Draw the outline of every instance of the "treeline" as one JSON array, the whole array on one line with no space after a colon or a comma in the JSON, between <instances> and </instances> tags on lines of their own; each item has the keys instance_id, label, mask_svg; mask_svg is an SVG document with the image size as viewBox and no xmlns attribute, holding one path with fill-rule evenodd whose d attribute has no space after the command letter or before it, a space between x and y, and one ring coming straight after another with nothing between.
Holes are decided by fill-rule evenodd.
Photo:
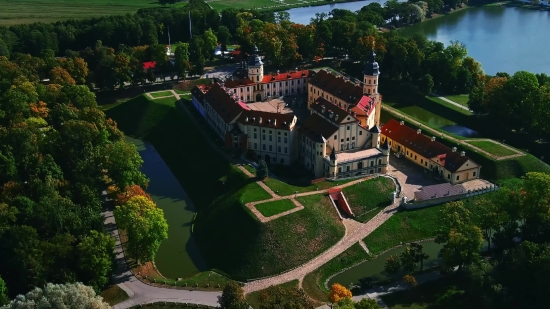
<instances>
[{"instance_id":1,"label":"treeline","mask_svg":"<svg viewBox=\"0 0 550 309\"><path fill-rule=\"evenodd\" d=\"M50 54L40 58L18 53L12 62L0 56L0 278L0 290L5 293L4 280L11 298L34 287L44 286L47 282L60 283L80 281L99 290L108 282L112 272L114 240L105 230L101 192L107 189L119 195L116 213L120 218L121 227L127 231L132 255L138 262L151 261L161 240L166 238L166 225L161 210L156 208L143 192L148 180L139 170L142 160L133 144L127 143L115 123L98 108L94 94L85 86L75 84L85 81L88 71L86 62L80 58L58 60ZM52 83L48 85L39 84L39 74L50 74ZM147 224L155 224L154 229Z\"/></svg>"}]
</instances>

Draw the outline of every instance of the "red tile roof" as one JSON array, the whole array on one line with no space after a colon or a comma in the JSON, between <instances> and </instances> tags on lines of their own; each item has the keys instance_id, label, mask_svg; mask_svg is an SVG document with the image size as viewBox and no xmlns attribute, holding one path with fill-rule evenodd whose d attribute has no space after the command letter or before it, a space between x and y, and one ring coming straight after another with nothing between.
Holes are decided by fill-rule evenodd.
<instances>
[{"instance_id":1,"label":"red tile roof","mask_svg":"<svg viewBox=\"0 0 550 309\"><path fill-rule=\"evenodd\" d=\"M215 83L204 95L204 99L224 121L228 124L235 119L242 113L244 109L240 103L242 103L239 99L235 100L235 96L231 96L227 93L227 89L222 88L219 84Z\"/></svg>"},{"instance_id":2,"label":"red tile roof","mask_svg":"<svg viewBox=\"0 0 550 309\"><path fill-rule=\"evenodd\" d=\"M289 130L292 123L295 117L293 114L286 114L272 113L263 111L253 110L249 110L242 113L237 121L242 124L247 125L252 125L256 126L272 128L277 129L284 129Z\"/></svg>"},{"instance_id":3,"label":"red tile roof","mask_svg":"<svg viewBox=\"0 0 550 309\"><path fill-rule=\"evenodd\" d=\"M355 112L357 115L370 116L371 114L375 109L374 100L366 95L362 95L364 96L359 100L358 104L351 109L351 111Z\"/></svg>"},{"instance_id":4,"label":"red tile roof","mask_svg":"<svg viewBox=\"0 0 550 309\"><path fill-rule=\"evenodd\" d=\"M362 87L350 81L346 80L342 76L337 76L324 70L320 70L309 78L309 83L314 86L318 87L324 91L329 93L333 96L338 98L343 101L347 102L348 104L357 105L364 96Z\"/></svg>"},{"instance_id":5,"label":"red tile roof","mask_svg":"<svg viewBox=\"0 0 550 309\"><path fill-rule=\"evenodd\" d=\"M225 81L224 86L230 88L237 88L246 86L250 86L255 84L254 82L247 78L242 78L244 79L233 80L229 80Z\"/></svg>"},{"instance_id":6,"label":"red tile roof","mask_svg":"<svg viewBox=\"0 0 550 309\"><path fill-rule=\"evenodd\" d=\"M382 134L417 153L418 154L432 160L437 157L443 166L448 170L455 173L461 166L467 162L469 158L457 152L453 152L450 148L436 141L432 141L432 139L405 125L401 125L399 121L392 119L382 127Z\"/></svg>"},{"instance_id":7,"label":"red tile roof","mask_svg":"<svg viewBox=\"0 0 550 309\"><path fill-rule=\"evenodd\" d=\"M150 67L151 69L155 68L156 64L155 60L150 62L144 62L143 65L144 70L148 70Z\"/></svg>"},{"instance_id":8,"label":"red tile roof","mask_svg":"<svg viewBox=\"0 0 550 309\"><path fill-rule=\"evenodd\" d=\"M309 76L309 70L302 70L300 71L293 71L285 73L274 74L270 74L264 75L264 76L261 82L262 84L278 81L289 80L301 78L305 78Z\"/></svg>"}]
</instances>

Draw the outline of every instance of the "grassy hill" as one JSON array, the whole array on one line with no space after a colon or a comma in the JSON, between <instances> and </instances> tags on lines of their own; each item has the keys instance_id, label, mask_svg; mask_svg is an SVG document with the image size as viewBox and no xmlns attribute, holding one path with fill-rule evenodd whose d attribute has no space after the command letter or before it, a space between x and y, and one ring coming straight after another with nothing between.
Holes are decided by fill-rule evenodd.
<instances>
[{"instance_id":1,"label":"grassy hill","mask_svg":"<svg viewBox=\"0 0 550 309\"><path fill-rule=\"evenodd\" d=\"M106 110L107 116L116 120L120 129L128 135L141 138L150 142L156 149L199 209L194 225L194 233L202 256L209 266L236 279L253 278L275 274L299 265L314 257L339 240L344 235L344 226L339 222L336 212L323 195L313 196L300 201L306 209L263 224L243 204L252 201L267 199L269 195L259 188L257 184L232 165L218 152L213 150L204 138L201 131L209 132L207 127L202 128L195 126L189 117L176 107L174 98L150 100L143 95ZM192 113L193 117L200 119L197 113Z\"/></svg>"}]
</instances>

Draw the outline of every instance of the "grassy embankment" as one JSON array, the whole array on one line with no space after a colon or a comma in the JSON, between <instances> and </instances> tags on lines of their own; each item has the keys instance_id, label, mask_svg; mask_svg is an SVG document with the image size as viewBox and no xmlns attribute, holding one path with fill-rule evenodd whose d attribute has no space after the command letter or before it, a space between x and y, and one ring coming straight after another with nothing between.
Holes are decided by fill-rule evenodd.
<instances>
[{"instance_id":1,"label":"grassy embankment","mask_svg":"<svg viewBox=\"0 0 550 309\"><path fill-rule=\"evenodd\" d=\"M385 207L391 204L391 193L395 191L395 185L392 180L384 177L380 177L370 180L364 181L349 187L347 187L342 190L352 210L355 215L355 219L361 222L366 222L373 218L377 214Z\"/></svg>"},{"instance_id":2,"label":"grassy embankment","mask_svg":"<svg viewBox=\"0 0 550 309\"><path fill-rule=\"evenodd\" d=\"M142 8L152 8L161 7L157 1L145 0L40 0L0 0L0 4L2 8L0 11L0 26L8 26L16 24L20 24L38 22L42 22L46 23L69 19L77 19L106 16L111 15L123 15L129 13L133 13ZM183 6L183 3L179 3L175 6Z\"/></svg>"},{"instance_id":3,"label":"grassy embankment","mask_svg":"<svg viewBox=\"0 0 550 309\"><path fill-rule=\"evenodd\" d=\"M282 200L278 200L270 202L263 203L255 205L256 208L263 216L268 217L276 215L292 209L296 207L292 201L288 199L284 199Z\"/></svg>"},{"instance_id":4,"label":"grassy embankment","mask_svg":"<svg viewBox=\"0 0 550 309\"><path fill-rule=\"evenodd\" d=\"M253 278L275 274L299 265L314 257L339 240L344 235L344 229L331 205L327 201L303 199L305 209L265 224L260 223L243 204L250 201L266 199L270 197L265 191L261 190L257 184L232 165L219 153L213 150L201 134L203 130L209 132L206 127L202 128L195 126L187 114L175 107L174 98L151 100L142 95L108 110L107 114L118 122L119 128L128 134L149 141L156 149L177 178L198 208L198 215L194 223L194 233L202 255L209 267L237 279ZM174 132L179 132L178 138L174 138Z\"/></svg>"},{"instance_id":5,"label":"grassy embankment","mask_svg":"<svg viewBox=\"0 0 550 309\"><path fill-rule=\"evenodd\" d=\"M125 291L121 289L118 285L114 284L106 288L102 291L100 295L103 299L104 301L108 303L112 306L128 299L129 297Z\"/></svg>"},{"instance_id":6,"label":"grassy embankment","mask_svg":"<svg viewBox=\"0 0 550 309\"><path fill-rule=\"evenodd\" d=\"M246 301L252 308L259 309L263 301L263 299L269 297L269 295L266 289L258 291L254 292L253 292L246 295ZM298 288L298 280L293 280L286 283L277 286L285 290L299 289Z\"/></svg>"},{"instance_id":7,"label":"grassy embankment","mask_svg":"<svg viewBox=\"0 0 550 309\"><path fill-rule=\"evenodd\" d=\"M291 195L296 193L301 193L319 190L322 190L344 184L351 181L356 179L337 181L323 181L312 185L302 186L296 185L292 185L276 179L272 178L268 178L262 181L271 189L279 195L284 196Z\"/></svg>"},{"instance_id":8,"label":"grassy embankment","mask_svg":"<svg viewBox=\"0 0 550 309\"><path fill-rule=\"evenodd\" d=\"M467 94L461 94L457 95L445 95L444 97L450 100L466 107L468 107L469 95Z\"/></svg>"}]
</instances>

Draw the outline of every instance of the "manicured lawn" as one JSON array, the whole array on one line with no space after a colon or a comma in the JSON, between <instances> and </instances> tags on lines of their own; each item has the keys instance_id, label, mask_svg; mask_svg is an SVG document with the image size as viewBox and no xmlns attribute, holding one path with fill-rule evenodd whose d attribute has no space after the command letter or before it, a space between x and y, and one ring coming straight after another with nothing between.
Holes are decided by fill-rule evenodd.
<instances>
[{"instance_id":1,"label":"manicured lawn","mask_svg":"<svg viewBox=\"0 0 550 309\"><path fill-rule=\"evenodd\" d=\"M256 183L255 182L251 182L247 184L239 191L242 191L241 197L241 201L245 204L251 202L253 202L265 200L271 198L271 195L268 193ZM239 170L238 171L239 173L243 173ZM235 170L237 170L236 167Z\"/></svg>"},{"instance_id":2,"label":"manicured lawn","mask_svg":"<svg viewBox=\"0 0 550 309\"><path fill-rule=\"evenodd\" d=\"M328 301L328 291L324 285L326 280L331 276L344 269L352 266L364 260L370 259L370 257L360 245L357 243L330 261L314 271L306 275L303 281L302 286L305 292L312 298L319 301Z\"/></svg>"},{"instance_id":3,"label":"manicured lawn","mask_svg":"<svg viewBox=\"0 0 550 309\"><path fill-rule=\"evenodd\" d=\"M266 217L268 217L287 211L292 209L296 207L295 205L292 201L288 199L283 199L285 200L278 200L270 202L259 204L255 206L258 211L263 215Z\"/></svg>"},{"instance_id":4,"label":"manicured lawn","mask_svg":"<svg viewBox=\"0 0 550 309\"><path fill-rule=\"evenodd\" d=\"M256 174L256 169L253 167L247 164L243 165L243 166L246 170L254 175Z\"/></svg>"},{"instance_id":5,"label":"manicured lawn","mask_svg":"<svg viewBox=\"0 0 550 309\"><path fill-rule=\"evenodd\" d=\"M173 96L172 92L170 91L161 91L159 92L151 92L150 94L153 98L157 98L169 96Z\"/></svg>"},{"instance_id":6,"label":"manicured lawn","mask_svg":"<svg viewBox=\"0 0 550 309\"><path fill-rule=\"evenodd\" d=\"M464 295L465 289L468 288L468 280L458 274L454 274L433 281L427 282L418 286L413 291L400 291L380 296L385 304L391 309L418 309L439 308L444 309L483 308L484 306L470 299Z\"/></svg>"},{"instance_id":7,"label":"manicured lawn","mask_svg":"<svg viewBox=\"0 0 550 309\"><path fill-rule=\"evenodd\" d=\"M427 96L426 99L439 104L456 112L460 113L464 115L469 116L474 115L470 111L456 106L445 101L440 99L441 98Z\"/></svg>"},{"instance_id":8,"label":"manicured lawn","mask_svg":"<svg viewBox=\"0 0 550 309\"><path fill-rule=\"evenodd\" d=\"M339 219L335 210L326 197L322 195L316 195L297 199L304 205L305 209L299 211L264 224L260 223L249 213L236 194L229 191L201 210L195 223L195 232L201 251L202 255L210 266L229 274L236 279L262 277L277 274L302 264L316 256L338 241L344 234L344 228Z\"/></svg>"},{"instance_id":9,"label":"manicured lawn","mask_svg":"<svg viewBox=\"0 0 550 309\"><path fill-rule=\"evenodd\" d=\"M444 206L434 206L417 210L405 211L400 211L396 213L364 239L364 241L372 254L377 254L389 248L399 245L401 242L406 243L435 236L436 232L440 227L441 216L440 211Z\"/></svg>"},{"instance_id":10,"label":"manicured lawn","mask_svg":"<svg viewBox=\"0 0 550 309\"><path fill-rule=\"evenodd\" d=\"M264 299L269 297L270 296L267 291L269 289L266 289L254 292L253 292L246 295L246 300L251 307L252 305L252 308L257 309L261 306ZM289 290L298 289L298 280L295 280L279 285L282 289Z\"/></svg>"},{"instance_id":11,"label":"manicured lawn","mask_svg":"<svg viewBox=\"0 0 550 309\"><path fill-rule=\"evenodd\" d=\"M351 181L356 179L331 182L332 181L325 181L315 184L307 186L299 186L291 185L279 180L272 178L268 178L264 180L265 184L275 192L282 196L285 196L295 194L296 192L300 193L314 191L318 189L321 190L333 187L344 184Z\"/></svg>"},{"instance_id":12,"label":"manicured lawn","mask_svg":"<svg viewBox=\"0 0 550 309\"><path fill-rule=\"evenodd\" d=\"M511 155L519 153L517 152L501 146L491 141L471 141L467 143L480 148L494 155L499 156L506 156Z\"/></svg>"},{"instance_id":13,"label":"manicured lawn","mask_svg":"<svg viewBox=\"0 0 550 309\"><path fill-rule=\"evenodd\" d=\"M189 95L190 93L190 91L184 90L174 89L175 92L180 95Z\"/></svg>"},{"instance_id":14,"label":"manicured lawn","mask_svg":"<svg viewBox=\"0 0 550 309\"><path fill-rule=\"evenodd\" d=\"M358 221L365 222L369 220L381 210L385 207L391 204L391 193L395 191L395 185L391 179L383 177L379 177L377 178L361 182L343 189L342 190L350 206Z\"/></svg>"},{"instance_id":15,"label":"manicured lawn","mask_svg":"<svg viewBox=\"0 0 550 309\"><path fill-rule=\"evenodd\" d=\"M0 11L0 26L7 26L15 24L41 22L45 23L68 19L77 19L93 17L101 17L107 15L121 15L129 13L134 13L141 8L159 8L160 6L157 1L145 0L41 0L2 0L0 3L2 7ZM179 3L175 6L184 6Z\"/></svg>"},{"instance_id":16,"label":"manicured lawn","mask_svg":"<svg viewBox=\"0 0 550 309\"><path fill-rule=\"evenodd\" d=\"M123 290L117 285L112 285L104 289L101 293L101 297L103 297L104 301L108 303L112 306L128 299L129 298L126 292Z\"/></svg>"},{"instance_id":17,"label":"manicured lawn","mask_svg":"<svg viewBox=\"0 0 550 309\"><path fill-rule=\"evenodd\" d=\"M467 107L468 107L469 95L467 94L464 94L460 95L452 95L446 96L444 97L454 102L464 106Z\"/></svg>"}]
</instances>

